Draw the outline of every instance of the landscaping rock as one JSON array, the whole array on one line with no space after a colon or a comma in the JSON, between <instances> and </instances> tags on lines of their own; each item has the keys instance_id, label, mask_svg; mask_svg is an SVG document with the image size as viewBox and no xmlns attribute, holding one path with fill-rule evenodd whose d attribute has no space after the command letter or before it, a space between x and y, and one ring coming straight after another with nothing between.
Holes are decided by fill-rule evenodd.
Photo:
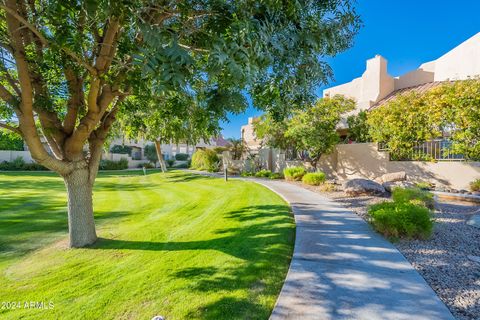
<instances>
[{"instance_id":1,"label":"landscaping rock","mask_svg":"<svg viewBox=\"0 0 480 320\"><path fill-rule=\"evenodd\" d=\"M344 192L348 195L354 196L363 195L383 195L385 192L385 188L380 184L374 181L366 179L352 179L346 181L343 186Z\"/></svg>"},{"instance_id":2,"label":"landscaping rock","mask_svg":"<svg viewBox=\"0 0 480 320\"><path fill-rule=\"evenodd\" d=\"M385 188L386 191L391 192L396 187L407 188L411 188L415 187L415 184L411 182L405 181L391 181L389 182L385 182L381 185Z\"/></svg>"},{"instance_id":3,"label":"landscaping rock","mask_svg":"<svg viewBox=\"0 0 480 320\"><path fill-rule=\"evenodd\" d=\"M405 171L402 171L398 172L388 173L381 176L379 180L384 183L386 182L390 182L405 181L407 178L406 172Z\"/></svg>"}]
</instances>

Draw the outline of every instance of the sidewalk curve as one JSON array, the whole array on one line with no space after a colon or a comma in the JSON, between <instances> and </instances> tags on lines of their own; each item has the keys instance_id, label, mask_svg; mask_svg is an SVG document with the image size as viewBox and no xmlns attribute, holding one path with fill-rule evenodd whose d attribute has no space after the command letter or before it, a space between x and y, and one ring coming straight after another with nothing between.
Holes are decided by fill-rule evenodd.
<instances>
[{"instance_id":1,"label":"sidewalk curve","mask_svg":"<svg viewBox=\"0 0 480 320\"><path fill-rule=\"evenodd\" d=\"M293 256L288 274L270 319L314 319L323 320L344 319L367 320L399 320L454 319L450 312L425 281L397 249L380 235L373 231L363 219L334 201L306 189L285 182L251 179L256 182L267 187L281 196L291 205L296 220L296 239Z\"/></svg>"}]
</instances>

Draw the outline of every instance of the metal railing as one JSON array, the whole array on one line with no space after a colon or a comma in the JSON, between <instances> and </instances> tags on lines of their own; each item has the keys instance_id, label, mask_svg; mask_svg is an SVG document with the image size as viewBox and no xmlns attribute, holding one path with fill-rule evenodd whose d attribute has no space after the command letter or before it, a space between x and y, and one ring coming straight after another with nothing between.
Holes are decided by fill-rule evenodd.
<instances>
[{"instance_id":1,"label":"metal railing","mask_svg":"<svg viewBox=\"0 0 480 320\"><path fill-rule=\"evenodd\" d=\"M464 161L465 159L464 155L455 153L452 150L452 142L448 139L436 139L420 143L415 144L411 151L404 155L397 155L393 153L390 153L390 160L397 161ZM389 151L387 143L378 143L378 151Z\"/></svg>"}]
</instances>

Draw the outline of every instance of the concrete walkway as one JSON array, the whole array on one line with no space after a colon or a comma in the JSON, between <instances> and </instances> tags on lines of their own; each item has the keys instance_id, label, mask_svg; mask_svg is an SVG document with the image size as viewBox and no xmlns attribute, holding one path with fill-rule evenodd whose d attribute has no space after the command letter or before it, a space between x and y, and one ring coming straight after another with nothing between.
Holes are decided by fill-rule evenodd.
<instances>
[{"instance_id":1,"label":"concrete walkway","mask_svg":"<svg viewBox=\"0 0 480 320\"><path fill-rule=\"evenodd\" d=\"M283 182L255 179L254 181L267 187L283 197L291 206L296 220L296 239L293 258L287 277L270 319L339 319L392 320L454 319L450 312L424 280L396 248L381 236L374 232L363 219L340 205L318 194L294 185Z\"/></svg>"}]
</instances>

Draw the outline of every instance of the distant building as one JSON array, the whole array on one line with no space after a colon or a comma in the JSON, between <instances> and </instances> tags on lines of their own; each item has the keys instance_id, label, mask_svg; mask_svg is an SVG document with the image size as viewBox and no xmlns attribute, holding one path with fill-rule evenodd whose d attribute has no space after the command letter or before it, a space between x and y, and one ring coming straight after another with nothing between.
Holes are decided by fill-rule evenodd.
<instances>
[{"instance_id":1,"label":"distant building","mask_svg":"<svg viewBox=\"0 0 480 320\"><path fill-rule=\"evenodd\" d=\"M244 143L249 149L252 153L258 151L261 147L261 140L256 137L254 129L254 122L259 120L259 118L257 117L250 117L248 118L248 122L247 124L242 126L241 129L241 138Z\"/></svg>"},{"instance_id":2,"label":"distant building","mask_svg":"<svg viewBox=\"0 0 480 320\"><path fill-rule=\"evenodd\" d=\"M201 149L208 148L212 149L216 147L224 147L228 145L228 141L221 136L215 138L211 138L207 143L203 139L198 143L194 145L190 145L185 143L181 143L175 144L176 143L164 144L161 145L162 152L165 160L174 159L176 154L182 153L191 156L197 149ZM123 145L128 146L132 148L131 156L133 160L144 160L144 150L145 146L149 144L153 144L153 142L147 141L141 139L137 140L131 140L119 137L121 138L115 138L110 144L110 148L116 145Z\"/></svg>"}]
</instances>

